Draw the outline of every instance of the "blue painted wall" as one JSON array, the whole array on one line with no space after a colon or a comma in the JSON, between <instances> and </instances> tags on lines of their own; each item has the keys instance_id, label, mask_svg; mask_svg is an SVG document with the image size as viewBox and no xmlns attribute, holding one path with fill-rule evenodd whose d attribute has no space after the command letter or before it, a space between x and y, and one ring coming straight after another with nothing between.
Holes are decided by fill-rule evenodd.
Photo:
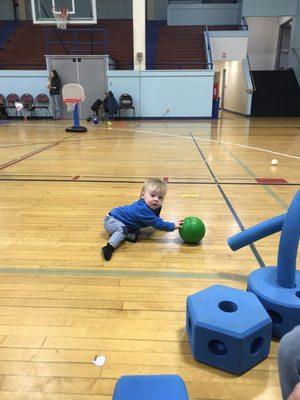
<instances>
[{"instance_id":1,"label":"blue painted wall","mask_svg":"<svg viewBox=\"0 0 300 400\"><path fill-rule=\"evenodd\" d=\"M0 91L5 97L11 93L16 93L19 97L26 93L31 93L34 98L40 93L44 93L49 94L49 90L47 89L48 79L48 71L23 71L15 70L17 71L9 70L11 71L0 70ZM41 115L45 115L44 110L37 112ZM9 110L9 115L14 115L13 110Z\"/></svg>"},{"instance_id":2,"label":"blue painted wall","mask_svg":"<svg viewBox=\"0 0 300 400\"><path fill-rule=\"evenodd\" d=\"M210 117L212 108L212 92L214 71L210 70L195 71L190 70L180 71L140 71L108 71L108 86L117 99L123 93L129 93L133 98L137 116L148 117Z\"/></svg>"},{"instance_id":3,"label":"blue painted wall","mask_svg":"<svg viewBox=\"0 0 300 400\"><path fill-rule=\"evenodd\" d=\"M98 19L132 19L132 0L97 0L97 15ZM83 0L86 1L88 0Z\"/></svg>"},{"instance_id":4,"label":"blue painted wall","mask_svg":"<svg viewBox=\"0 0 300 400\"><path fill-rule=\"evenodd\" d=\"M0 83L1 81L0 92L5 96L10 93L13 92L19 95L19 96L27 92L31 93L34 96L42 92L48 94L47 84L48 84L48 70L26 71L0 70Z\"/></svg>"},{"instance_id":5,"label":"blue painted wall","mask_svg":"<svg viewBox=\"0 0 300 400\"><path fill-rule=\"evenodd\" d=\"M117 100L122 93L129 93L133 98L137 116L148 117L162 117L165 113L165 117L211 117L212 101L213 71L142 71L139 75L139 71L116 71L110 70L108 73L108 86L113 92ZM41 92L48 94L47 84L48 84L48 71L0 71L1 93L5 96L13 91L20 96L27 92L31 93L34 97ZM92 103L93 99L86 99Z\"/></svg>"},{"instance_id":6,"label":"blue painted wall","mask_svg":"<svg viewBox=\"0 0 300 400\"><path fill-rule=\"evenodd\" d=\"M168 4L168 25L213 25L234 24L238 24L238 4L206 4L178 2Z\"/></svg>"},{"instance_id":7,"label":"blue painted wall","mask_svg":"<svg viewBox=\"0 0 300 400\"><path fill-rule=\"evenodd\" d=\"M242 13L243 16L292 16L296 15L297 5L299 2L299 0L243 0Z\"/></svg>"}]
</instances>

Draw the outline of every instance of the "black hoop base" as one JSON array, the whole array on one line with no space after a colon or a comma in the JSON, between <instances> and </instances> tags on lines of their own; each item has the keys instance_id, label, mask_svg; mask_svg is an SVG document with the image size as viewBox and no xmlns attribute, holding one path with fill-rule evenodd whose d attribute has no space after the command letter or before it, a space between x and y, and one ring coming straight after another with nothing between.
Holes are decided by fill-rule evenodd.
<instances>
[{"instance_id":1,"label":"black hoop base","mask_svg":"<svg viewBox=\"0 0 300 400\"><path fill-rule=\"evenodd\" d=\"M81 133L83 132L87 132L87 128L79 125L80 126L75 126L69 127L64 130L67 132L77 132Z\"/></svg>"}]
</instances>

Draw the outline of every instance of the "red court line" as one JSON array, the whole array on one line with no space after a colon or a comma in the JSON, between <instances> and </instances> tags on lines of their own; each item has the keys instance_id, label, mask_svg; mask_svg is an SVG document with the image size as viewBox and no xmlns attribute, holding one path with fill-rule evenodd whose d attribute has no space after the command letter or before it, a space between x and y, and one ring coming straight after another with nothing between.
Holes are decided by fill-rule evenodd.
<instances>
[{"instance_id":1,"label":"red court line","mask_svg":"<svg viewBox=\"0 0 300 400\"><path fill-rule=\"evenodd\" d=\"M288 183L285 179L279 178L256 178L254 179L258 182L256 183L269 184L275 183L278 184L283 183L281 184Z\"/></svg>"},{"instance_id":2,"label":"red court line","mask_svg":"<svg viewBox=\"0 0 300 400\"><path fill-rule=\"evenodd\" d=\"M123 128L127 127L127 124L123 122L124 123L120 122L114 122L113 125L114 127Z\"/></svg>"},{"instance_id":3,"label":"red court line","mask_svg":"<svg viewBox=\"0 0 300 400\"><path fill-rule=\"evenodd\" d=\"M70 135L61 140L43 147L25 155L17 159L12 160L4 164L0 165L0 170L2 170L10 166L29 158L50 148L54 147L70 137L74 136L75 135Z\"/></svg>"}]
</instances>

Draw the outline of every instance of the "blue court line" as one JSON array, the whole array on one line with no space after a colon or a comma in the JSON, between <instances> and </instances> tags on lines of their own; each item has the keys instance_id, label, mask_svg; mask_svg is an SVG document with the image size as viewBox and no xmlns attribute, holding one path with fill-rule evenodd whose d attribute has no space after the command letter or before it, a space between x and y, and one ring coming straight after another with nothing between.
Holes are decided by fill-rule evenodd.
<instances>
[{"instance_id":1,"label":"blue court line","mask_svg":"<svg viewBox=\"0 0 300 400\"><path fill-rule=\"evenodd\" d=\"M229 154L249 175L255 179L258 178L254 172L236 156L229 150L227 148L224 144L220 143L220 146ZM261 185L266 191L269 195L271 195L276 202L285 210L287 210L289 206L268 186L270 185Z\"/></svg>"},{"instance_id":2,"label":"blue court line","mask_svg":"<svg viewBox=\"0 0 300 400\"><path fill-rule=\"evenodd\" d=\"M214 279L218 278L224 280L230 280L240 282L246 282L248 274L243 275L231 273L223 273L187 272L159 271L133 270L119 269L111 269L107 270L102 267L95 269L86 268L78 269L30 268L5 267L0 269L0 275L21 275L44 276L83 276L90 277L88 276L109 277L137 277L160 278L172 278L176 279L180 278L193 279Z\"/></svg>"},{"instance_id":3,"label":"blue court line","mask_svg":"<svg viewBox=\"0 0 300 400\"><path fill-rule=\"evenodd\" d=\"M205 157L205 156L193 135L192 132L189 132L197 148L199 153L204 161L206 166L215 182L222 196L225 201L235 220L239 226L241 230L242 231L246 230L242 223L232 205L230 201L223 190L208 162ZM265 264L254 244L253 243L249 245L256 259L260 266L261 267L265 267Z\"/></svg>"}]
</instances>

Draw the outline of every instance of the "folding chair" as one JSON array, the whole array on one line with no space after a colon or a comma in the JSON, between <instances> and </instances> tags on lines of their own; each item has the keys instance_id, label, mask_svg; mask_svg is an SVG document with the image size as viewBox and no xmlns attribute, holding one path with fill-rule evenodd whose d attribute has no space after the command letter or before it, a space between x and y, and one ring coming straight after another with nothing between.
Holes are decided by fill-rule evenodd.
<instances>
[{"instance_id":1,"label":"folding chair","mask_svg":"<svg viewBox=\"0 0 300 400\"><path fill-rule=\"evenodd\" d=\"M28 93L24 93L20 98L20 102L22 103L23 107L24 110L28 112L31 117L32 110L33 112L35 108L34 105L34 99L32 95ZM28 115L23 116L26 118L27 116Z\"/></svg>"},{"instance_id":2,"label":"folding chair","mask_svg":"<svg viewBox=\"0 0 300 400\"><path fill-rule=\"evenodd\" d=\"M132 109L133 113L133 118L135 118L135 108L133 105L133 101L132 97L129 94L125 93L121 95L119 99L119 115L120 117L121 109Z\"/></svg>"},{"instance_id":3,"label":"folding chair","mask_svg":"<svg viewBox=\"0 0 300 400\"><path fill-rule=\"evenodd\" d=\"M8 117L6 110L5 102L5 98L4 95L0 94L0 120L3 119L7 119Z\"/></svg>"},{"instance_id":4,"label":"folding chair","mask_svg":"<svg viewBox=\"0 0 300 400\"><path fill-rule=\"evenodd\" d=\"M14 93L11 93L6 97L5 108L9 110L12 109L16 110L15 111L15 117L17 117L18 112L15 105L15 102L19 102L20 100L18 95Z\"/></svg>"},{"instance_id":5,"label":"folding chair","mask_svg":"<svg viewBox=\"0 0 300 400\"><path fill-rule=\"evenodd\" d=\"M46 115L41 116L43 117L47 117L48 113L50 118L51 117L51 113L49 108L50 102L49 98L46 94L42 93L41 93L36 96L34 105L35 109L42 109L46 110Z\"/></svg>"}]
</instances>

